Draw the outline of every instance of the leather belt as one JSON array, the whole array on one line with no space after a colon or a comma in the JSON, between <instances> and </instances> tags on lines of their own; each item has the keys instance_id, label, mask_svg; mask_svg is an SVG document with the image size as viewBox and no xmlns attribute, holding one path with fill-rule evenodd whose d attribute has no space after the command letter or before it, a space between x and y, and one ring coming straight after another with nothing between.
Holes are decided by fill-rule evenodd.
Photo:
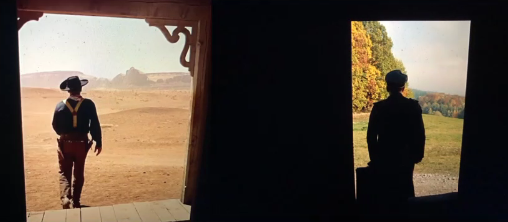
<instances>
[{"instance_id":1,"label":"leather belt","mask_svg":"<svg viewBox=\"0 0 508 222\"><path fill-rule=\"evenodd\" d=\"M63 139L59 140L60 142L71 143L86 143L90 141L86 140L61 140Z\"/></svg>"},{"instance_id":2,"label":"leather belt","mask_svg":"<svg viewBox=\"0 0 508 222\"><path fill-rule=\"evenodd\" d=\"M60 141L64 141L69 142L67 141L82 142L86 142L89 140L87 134L85 133L67 133L69 134L64 134L60 135Z\"/></svg>"}]
</instances>

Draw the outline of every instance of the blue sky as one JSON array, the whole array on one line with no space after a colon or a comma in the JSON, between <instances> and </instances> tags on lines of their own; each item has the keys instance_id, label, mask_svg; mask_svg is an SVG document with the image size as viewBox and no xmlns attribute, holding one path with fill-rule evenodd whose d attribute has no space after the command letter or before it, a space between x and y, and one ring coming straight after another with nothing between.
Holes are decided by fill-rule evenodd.
<instances>
[{"instance_id":1,"label":"blue sky","mask_svg":"<svg viewBox=\"0 0 508 222\"><path fill-rule=\"evenodd\" d=\"M386 27L388 34L392 39L394 45L392 51L397 58L402 60L406 68L409 80L410 87L418 89L461 95L465 95L469 43L470 21L383 21L382 24Z\"/></svg>"},{"instance_id":2,"label":"blue sky","mask_svg":"<svg viewBox=\"0 0 508 222\"><path fill-rule=\"evenodd\" d=\"M123 73L132 66L146 72L188 71L178 63L180 54L183 48L184 38L173 44L168 42L157 28L151 27L142 19L133 19L45 14L39 21L30 21L22 27L19 33L20 65L21 73L63 70L80 71L86 74L101 77L112 78L118 74ZM464 95L466 80L470 21L449 21L445 22L435 21L383 21L382 24L386 26L388 34L392 39L394 45L392 50L395 56L403 61L409 76L410 87L425 90Z\"/></svg>"},{"instance_id":3,"label":"blue sky","mask_svg":"<svg viewBox=\"0 0 508 222\"><path fill-rule=\"evenodd\" d=\"M137 68L144 72L188 71L188 69L180 65L179 58L184 45L185 38L181 37L177 43L169 43L157 28L151 27L142 19L109 18L103 17L78 16L45 14L39 21L30 21L22 27L19 33L20 69L22 74L35 72L63 70L80 71L86 74L102 77L111 78L120 73L124 73L131 67ZM171 27L170 31L175 28Z\"/></svg>"}]
</instances>

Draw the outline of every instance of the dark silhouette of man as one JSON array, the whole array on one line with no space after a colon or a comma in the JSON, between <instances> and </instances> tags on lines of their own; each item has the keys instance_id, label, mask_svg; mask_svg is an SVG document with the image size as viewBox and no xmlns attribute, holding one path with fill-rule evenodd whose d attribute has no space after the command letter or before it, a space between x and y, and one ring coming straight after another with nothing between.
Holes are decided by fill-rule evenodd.
<instances>
[{"instance_id":1,"label":"dark silhouette of man","mask_svg":"<svg viewBox=\"0 0 508 222\"><path fill-rule=\"evenodd\" d=\"M407 81L407 75L398 70L395 70L388 73L385 78L387 85L387 89L390 94L388 98L374 104L370 117L367 134L367 140L370 159L369 166L373 171L375 176L376 198L384 204L399 203L407 201L409 197L414 197L415 193L413 181L413 172L415 164L421 162L424 156L425 136L425 131L422 116L422 110L417 100L407 98L402 95Z\"/></svg>"},{"instance_id":2,"label":"dark silhouette of man","mask_svg":"<svg viewBox=\"0 0 508 222\"><path fill-rule=\"evenodd\" d=\"M58 150L60 182L60 193L61 203L64 209L69 209L70 207L77 208L81 208L80 199L82 190L84 183L84 170L86 157L89 150L93 144L92 140L96 142L95 152L99 155L102 150L102 138L100 125L95 105L92 100L83 98L81 95L82 87L89 82L85 79L80 80L78 76L71 76L60 84L60 90L69 92L70 96L66 99L58 103L55 110L52 124L55 131L60 137L57 141L58 143ZM70 182L74 175L74 180L72 186L72 194ZM89 131L92 137L89 141L88 135Z\"/></svg>"}]
</instances>

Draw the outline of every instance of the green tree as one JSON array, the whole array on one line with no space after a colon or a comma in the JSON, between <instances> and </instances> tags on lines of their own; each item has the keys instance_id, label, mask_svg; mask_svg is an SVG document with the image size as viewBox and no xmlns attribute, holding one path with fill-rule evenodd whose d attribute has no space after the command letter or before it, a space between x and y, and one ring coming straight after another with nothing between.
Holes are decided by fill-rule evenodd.
<instances>
[{"instance_id":1,"label":"green tree","mask_svg":"<svg viewBox=\"0 0 508 222\"><path fill-rule=\"evenodd\" d=\"M362 22L373 44L372 49L372 57L371 61L374 66L384 75L390 71L392 71L395 65L393 55L391 51L393 43L387 32L385 27L380 22L376 21L366 21Z\"/></svg>"},{"instance_id":2,"label":"green tree","mask_svg":"<svg viewBox=\"0 0 508 222\"><path fill-rule=\"evenodd\" d=\"M463 109L459 112L458 117L460 119L464 119L464 110L466 109Z\"/></svg>"},{"instance_id":3,"label":"green tree","mask_svg":"<svg viewBox=\"0 0 508 222\"><path fill-rule=\"evenodd\" d=\"M385 27L378 21L364 21L363 24L372 42L372 55L371 62L381 73L377 81L383 81L386 74L391 71L396 69L400 70L404 73L407 73L402 61L395 58L392 52L393 43L387 32ZM409 85L406 83L406 88L403 93L406 97L414 98L414 93L409 89ZM381 89L381 97L385 99L388 95L387 89Z\"/></svg>"}]
</instances>

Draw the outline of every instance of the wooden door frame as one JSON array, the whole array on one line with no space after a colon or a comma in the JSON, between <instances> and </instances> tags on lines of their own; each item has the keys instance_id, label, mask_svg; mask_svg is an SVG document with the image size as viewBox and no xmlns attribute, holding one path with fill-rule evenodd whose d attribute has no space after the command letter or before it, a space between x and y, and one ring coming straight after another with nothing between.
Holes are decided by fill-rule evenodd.
<instances>
[{"instance_id":1,"label":"wooden door frame","mask_svg":"<svg viewBox=\"0 0 508 222\"><path fill-rule=\"evenodd\" d=\"M180 61L183 66L189 68L192 78L192 95L188 147L188 153L186 160L183 189L181 199L182 203L191 205L195 196L202 154L208 103L208 96L211 55L211 4L209 0L159 0L145 1L122 0L17 0L18 12L18 32L28 21L37 21L44 13L112 17L145 19L147 25L159 28L169 42L174 43L180 39L178 34L184 33L186 43L180 57ZM169 33L166 26L177 26L173 33ZM185 60L189 47L190 61ZM184 27L192 27L191 33Z\"/></svg>"}]
</instances>

